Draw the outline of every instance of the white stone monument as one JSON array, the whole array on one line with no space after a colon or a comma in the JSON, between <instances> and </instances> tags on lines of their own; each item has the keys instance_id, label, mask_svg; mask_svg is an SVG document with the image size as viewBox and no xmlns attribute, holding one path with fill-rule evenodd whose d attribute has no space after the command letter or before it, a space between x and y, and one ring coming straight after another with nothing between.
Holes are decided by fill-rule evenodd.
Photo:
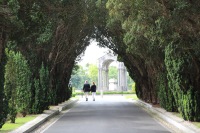
<instances>
[{"instance_id":1,"label":"white stone monument","mask_svg":"<svg viewBox=\"0 0 200 133\"><path fill-rule=\"evenodd\" d=\"M113 91L117 90L117 80L115 79L110 79L109 82L109 91Z\"/></svg>"},{"instance_id":2,"label":"white stone monument","mask_svg":"<svg viewBox=\"0 0 200 133\"><path fill-rule=\"evenodd\" d=\"M115 55L108 53L110 54L107 54L103 56L98 59L98 87L97 89L102 92L101 93L103 96L103 91L108 91L109 89L109 76L108 78L109 65L114 61L116 61L118 65L118 71L117 90L120 91L127 91L127 72L126 67L125 67L123 62L117 62L117 56L113 56Z\"/></svg>"}]
</instances>

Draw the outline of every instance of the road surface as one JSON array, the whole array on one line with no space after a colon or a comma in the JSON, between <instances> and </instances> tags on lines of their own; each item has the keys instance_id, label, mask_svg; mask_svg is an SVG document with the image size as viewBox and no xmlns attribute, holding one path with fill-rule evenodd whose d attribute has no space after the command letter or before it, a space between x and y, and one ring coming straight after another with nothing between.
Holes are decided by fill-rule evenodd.
<instances>
[{"instance_id":1,"label":"road surface","mask_svg":"<svg viewBox=\"0 0 200 133\"><path fill-rule=\"evenodd\" d=\"M87 102L83 97L69 110L65 113L55 122L43 131L45 133L170 133L167 129L161 125L153 118L139 107L132 102L130 102L122 96L104 96L103 98L97 95L96 101L92 101L91 96Z\"/></svg>"}]
</instances>

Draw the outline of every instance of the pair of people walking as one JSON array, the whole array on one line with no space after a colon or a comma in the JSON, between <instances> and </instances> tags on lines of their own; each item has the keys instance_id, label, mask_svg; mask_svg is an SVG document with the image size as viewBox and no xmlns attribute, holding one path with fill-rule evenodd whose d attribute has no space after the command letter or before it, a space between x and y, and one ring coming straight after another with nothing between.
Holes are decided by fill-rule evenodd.
<instances>
[{"instance_id":1,"label":"pair of people walking","mask_svg":"<svg viewBox=\"0 0 200 133\"><path fill-rule=\"evenodd\" d=\"M88 101L88 96L90 91L92 92L92 96L94 102L95 101L96 91L96 86L94 81L92 85L90 88L90 83L89 85L88 81L85 81L83 88L84 94L85 92L86 101Z\"/></svg>"}]
</instances>

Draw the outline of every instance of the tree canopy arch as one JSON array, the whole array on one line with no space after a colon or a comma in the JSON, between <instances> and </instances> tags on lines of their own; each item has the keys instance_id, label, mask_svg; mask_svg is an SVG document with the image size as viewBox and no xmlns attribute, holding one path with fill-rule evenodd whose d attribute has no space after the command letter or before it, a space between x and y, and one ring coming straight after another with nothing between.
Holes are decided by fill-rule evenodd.
<instances>
[{"instance_id":1,"label":"tree canopy arch","mask_svg":"<svg viewBox=\"0 0 200 133\"><path fill-rule=\"evenodd\" d=\"M4 77L3 77L5 62L5 47L11 50L20 51L28 61L32 75L32 79L40 80L40 71L42 64L49 70L49 91L53 92L54 101L49 102L55 104L70 98L70 91L68 86L70 77L78 58L90 43L90 39L96 39L100 46L109 48L115 52L118 56L118 60L123 61L130 75L136 83L136 92L139 98L147 102L155 104L159 103L161 106L169 111L180 111L185 120L200 121L200 99L199 101L200 92L199 88L200 74L200 39L200 22L199 10L200 5L198 1L180 0L173 1L159 0L133 0L131 1L111 0L28 0L4 0L0 2L0 68L1 77L0 82L0 114L6 114L4 108L2 107L5 102L3 96ZM0 115L0 121L4 121L5 115ZM32 92L36 88L32 84Z\"/></svg>"}]
</instances>

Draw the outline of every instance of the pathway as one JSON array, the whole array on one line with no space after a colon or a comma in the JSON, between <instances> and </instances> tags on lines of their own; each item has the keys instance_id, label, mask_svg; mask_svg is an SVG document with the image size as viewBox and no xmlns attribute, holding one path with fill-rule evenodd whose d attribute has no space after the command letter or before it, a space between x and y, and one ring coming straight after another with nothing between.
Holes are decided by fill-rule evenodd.
<instances>
[{"instance_id":1,"label":"pathway","mask_svg":"<svg viewBox=\"0 0 200 133\"><path fill-rule=\"evenodd\" d=\"M87 102L86 102L84 98L80 99L80 101L57 121L44 131L46 133L101 133L156 133L169 133L169 131L161 125L144 111L140 108L131 102L129 102L121 96L105 96L102 98L99 96L97 96L96 101L92 101L91 96Z\"/></svg>"}]
</instances>

